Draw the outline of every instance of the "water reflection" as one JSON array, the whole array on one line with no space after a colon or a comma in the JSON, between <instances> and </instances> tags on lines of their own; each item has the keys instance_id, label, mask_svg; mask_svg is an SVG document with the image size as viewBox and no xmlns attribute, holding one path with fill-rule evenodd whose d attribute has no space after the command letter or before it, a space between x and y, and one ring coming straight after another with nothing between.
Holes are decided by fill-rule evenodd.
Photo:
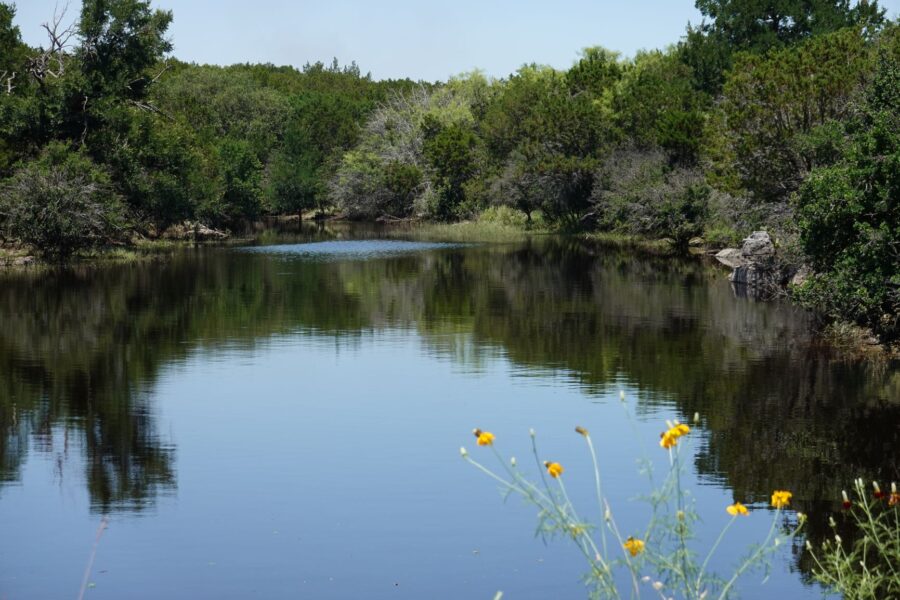
<instances>
[{"instance_id":1,"label":"water reflection","mask_svg":"<svg viewBox=\"0 0 900 600\"><path fill-rule=\"evenodd\" d=\"M479 372L500 353L517 365L519 374L556 373L589 394L601 395L624 383L641 391L641 409L673 405L685 418L700 411L707 434L695 465L703 478L732 490L737 500L762 503L775 487L793 489L797 506L811 514L812 537L828 534L823 525L841 489L856 476L886 480L900 478L894 451L900 444L900 375L894 366L838 363L811 344L807 315L788 306L736 298L720 275L701 262L650 258L606 250L580 241L537 239L517 245L451 247L364 244L260 248L253 252L228 249L196 250L163 262L3 277L0 293L0 480L16 483L29 453L79 453L92 508L100 513L144 509L176 486L175 443L158 432L150 398L162 367L187 359L196 349L251 348L277 334L319 336L350 342L376 330L414 330L432 355L449 358L471 372Z\"/></svg>"}]
</instances>

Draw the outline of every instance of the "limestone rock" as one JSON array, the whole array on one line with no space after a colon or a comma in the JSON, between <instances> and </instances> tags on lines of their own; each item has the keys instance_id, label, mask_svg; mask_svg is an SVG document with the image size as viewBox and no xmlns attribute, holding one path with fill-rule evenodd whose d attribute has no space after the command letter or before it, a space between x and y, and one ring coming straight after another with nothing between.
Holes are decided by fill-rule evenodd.
<instances>
[{"instance_id":1,"label":"limestone rock","mask_svg":"<svg viewBox=\"0 0 900 600\"><path fill-rule=\"evenodd\" d=\"M753 260L767 259L775 256L775 247L768 233L764 231L756 231L744 240L741 250L743 256Z\"/></svg>"},{"instance_id":2,"label":"limestone rock","mask_svg":"<svg viewBox=\"0 0 900 600\"><path fill-rule=\"evenodd\" d=\"M741 250L734 248L727 248L718 252L715 256L717 260L729 268L734 269L745 266L749 263L744 257Z\"/></svg>"},{"instance_id":3,"label":"limestone rock","mask_svg":"<svg viewBox=\"0 0 900 600\"><path fill-rule=\"evenodd\" d=\"M165 239L184 241L208 241L223 240L228 238L228 234L211 228L199 222L194 222L186 221L180 224L173 225L167 229L161 236Z\"/></svg>"}]
</instances>

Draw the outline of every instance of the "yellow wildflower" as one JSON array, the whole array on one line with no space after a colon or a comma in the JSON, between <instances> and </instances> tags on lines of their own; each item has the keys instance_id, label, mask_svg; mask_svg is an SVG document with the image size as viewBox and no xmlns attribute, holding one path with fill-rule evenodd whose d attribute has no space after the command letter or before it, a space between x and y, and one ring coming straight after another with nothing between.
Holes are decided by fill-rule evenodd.
<instances>
[{"instance_id":1,"label":"yellow wildflower","mask_svg":"<svg viewBox=\"0 0 900 600\"><path fill-rule=\"evenodd\" d=\"M629 536L627 540L623 543L624 548L634 557L644 551L645 544L642 540Z\"/></svg>"},{"instance_id":2,"label":"yellow wildflower","mask_svg":"<svg viewBox=\"0 0 900 600\"><path fill-rule=\"evenodd\" d=\"M671 433L671 430L661 433L660 446L665 449L669 449L676 445L677 441L677 437Z\"/></svg>"},{"instance_id":3,"label":"yellow wildflower","mask_svg":"<svg viewBox=\"0 0 900 600\"><path fill-rule=\"evenodd\" d=\"M555 462L551 462L545 461L544 464L548 472L553 478L557 478L563 473L564 469L561 464Z\"/></svg>"},{"instance_id":4,"label":"yellow wildflower","mask_svg":"<svg viewBox=\"0 0 900 600\"><path fill-rule=\"evenodd\" d=\"M690 432L690 427L685 424L676 423L676 424L672 429L678 437L685 435Z\"/></svg>"},{"instance_id":5,"label":"yellow wildflower","mask_svg":"<svg viewBox=\"0 0 900 600\"><path fill-rule=\"evenodd\" d=\"M771 502L772 506L776 508L783 508L789 505L792 497L792 493L788 491L777 490L772 493Z\"/></svg>"},{"instance_id":6,"label":"yellow wildflower","mask_svg":"<svg viewBox=\"0 0 900 600\"><path fill-rule=\"evenodd\" d=\"M743 504L739 502L735 502L734 504L726 507L726 511L732 516L743 515L745 516L748 515L748 510Z\"/></svg>"},{"instance_id":7,"label":"yellow wildflower","mask_svg":"<svg viewBox=\"0 0 900 600\"><path fill-rule=\"evenodd\" d=\"M492 445L495 438L494 434L478 429L474 429L473 433L477 439L477 444L480 446L488 446Z\"/></svg>"},{"instance_id":8,"label":"yellow wildflower","mask_svg":"<svg viewBox=\"0 0 900 600\"><path fill-rule=\"evenodd\" d=\"M690 429L687 425L676 422L674 423L666 423L670 425L668 430L661 434L660 446L666 449L670 449L677 444L677 439L690 432Z\"/></svg>"}]
</instances>

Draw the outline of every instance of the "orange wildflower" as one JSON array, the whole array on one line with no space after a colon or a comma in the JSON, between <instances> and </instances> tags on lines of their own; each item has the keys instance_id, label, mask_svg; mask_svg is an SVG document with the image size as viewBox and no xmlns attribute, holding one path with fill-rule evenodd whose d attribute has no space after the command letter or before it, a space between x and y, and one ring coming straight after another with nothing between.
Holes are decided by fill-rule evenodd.
<instances>
[{"instance_id":1,"label":"orange wildflower","mask_svg":"<svg viewBox=\"0 0 900 600\"><path fill-rule=\"evenodd\" d=\"M476 428L473 431L473 433L477 439L477 444L480 446L489 446L493 444L495 438L494 434Z\"/></svg>"},{"instance_id":2,"label":"orange wildflower","mask_svg":"<svg viewBox=\"0 0 900 600\"><path fill-rule=\"evenodd\" d=\"M745 516L748 515L748 510L743 504L739 502L735 502L734 504L726 507L726 511L733 516L741 515Z\"/></svg>"},{"instance_id":3,"label":"orange wildflower","mask_svg":"<svg viewBox=\"0 0 900 600\"><path fill-rule=\"evenodd\" d=\"M772 493L771 502L772 506L776 508L783 508L789 506L792 497L792 493L788 491L777 490Z\"/></svg>"},{"instance_id":4,"label":"orange wildflower","mask_svg":"<svg viewBox=\"0 0 900 600\"><path fill-rule=\"evenodd\" d=\"M623 547L630 553L632 557L636 556L642 552L643 552L645 548L645 544L642 540L629 536L627 540L624 542Z\"/></svg>"},{"instance_id":5,"label":"orange wildflower","mask_svg":"<svg viewBox=\"0 0 900 600\"><path fill-rule=\"evenodd\" d=\"M545 461L544 465L551 477L557 478L565 471L561 464L557 462L553 462Z\"/></svg>"}]
</instances>

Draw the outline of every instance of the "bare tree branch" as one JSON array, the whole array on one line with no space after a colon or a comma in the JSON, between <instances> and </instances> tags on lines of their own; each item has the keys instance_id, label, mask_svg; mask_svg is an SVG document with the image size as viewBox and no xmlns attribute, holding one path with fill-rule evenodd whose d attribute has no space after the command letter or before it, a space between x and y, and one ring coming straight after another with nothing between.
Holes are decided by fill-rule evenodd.
<instances>
[{"instance_id":1,"label":"bare tree branch","mask_svg":"<svg viewBox=\"0 0 900 600\"><path fill-rule=\"evenodd\" d=\"M77 28L74 22L63 29L63 22L68 9L68 3L61 11L55 10L52 21L41 24L48 37L49 45L46 49L41 47L36 55L29 59L27 69L30 75L42 84L48 75L58 79L65 73L65 60L69 54L72 39L77 33Z\"/></svg>"},{"instance_id":2,"label":"bare tree branch","mask_svg":"<svg viewBox=\"0 0 900 600\"><path fill-rule=\"evenodd\" d=\"M6 91L7 95L11 95L13 90L16 86L13 85L13 80L17 77L17 72L12 72L10 75L9 71L4 70L2 74L0 74L0 79L5 78L6 82Z\"/></svg>"}]
</instances>

